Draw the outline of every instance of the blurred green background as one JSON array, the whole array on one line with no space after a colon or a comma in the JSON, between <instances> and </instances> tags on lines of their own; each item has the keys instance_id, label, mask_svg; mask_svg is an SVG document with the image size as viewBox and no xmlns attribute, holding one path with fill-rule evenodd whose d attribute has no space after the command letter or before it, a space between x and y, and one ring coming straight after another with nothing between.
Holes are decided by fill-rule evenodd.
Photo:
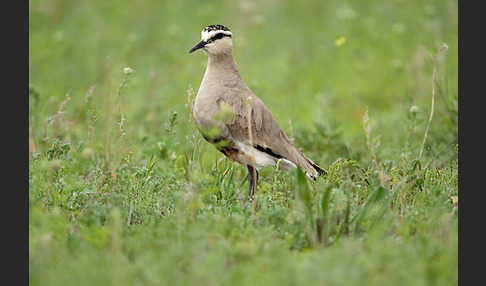
<instances>
[{"instance_id":1,"label":"blurred green background","mask_svg":"<svg viewBox=\"0 0 486 286\"><path fill-rule=\"evenodd\" d=\"M428 106L430 102L432 66L428 57L436 52L444 42L450 47L444 64L447 81L444 87L457 94L457 28L457 1L199 1L48 1L30 1L30 82L38 87L43 97L41 108L47 108L69 93L75 103L79 103L92 85L98 86L94 97L102 97L106 90L107 64L111 73L111 90L115 92L124 66L135 69L136 75L130 85L126 100L133 108L132 126L141 129L146 128L144 123L159 120L169 109L185 113L186 91L190 84L197 92L205 67L207 57L201 52L190 56L186 51L200 39L200 32L207 24L220 23L229 26L234 34L234 56L244 79L275 115L284 128L288 131L288 119L296 124L309 125L314 122L334 118L342 122L347 134L361 132L361 117L367 105L371 112L383 117L397 110L405 110L412 104ZM342 46L336 45L336 40L342 37L346 40Z\"/></svg>"},{"instance_id":2,"label":"blurred green background","mask_svg":"<svg viewBox=\"0 0 486 286\"><path fill-rule=\"evenodd\" d=\"M76 284L133 285L236 285L324 283L358 285L457 285L457 215L449 222L450 196L457 196L458 2L453 0L235 1L186 1L120 0L90 1L30 0L29 5L29 117L30 279L32 285ZM233 31L234 58L247 85L265 102L284 130L308 156L330 171L331 176L315 184L318 191L329 185L349 195L352 215L379 184L363 129L363 115L368 107L372 137L379 161L394 183L405 182L406 188L396 206L377 231L356 231L340 244L324 249L296 252L314 248L306 228L295 219L293 202L276 203L273 193L292 192L298 182L264 169L260 200L273 202L258 212L262 225L252 225L251 211L244 202L227 199L225 194L246 192L245 170L228 162L216 162L223 156L200 138L190 120L188 101L192 88L196 94L208 59L202 51L188 55L188 50L200 40L200 31L209 24L223 24ZM433 85L435 89L435 108L422 159L417 161L430 111ZM370 186L363 187L358 175L342 171L343 166L366 170ZM337 198L331 204L338 215L344 214ZM449 50L440 58L435 57L445 43ZM136 226L125 227L126 220L133 215ZM233 174L227 184L221 176L225 172ZM133 68L133 74L124 75L124 67ZM437 68L436 83L432 82L433 67ZM150 167L152 156L157 162ZM282 277L276 269L286 272Z\"/></svg>"}]
</instances>

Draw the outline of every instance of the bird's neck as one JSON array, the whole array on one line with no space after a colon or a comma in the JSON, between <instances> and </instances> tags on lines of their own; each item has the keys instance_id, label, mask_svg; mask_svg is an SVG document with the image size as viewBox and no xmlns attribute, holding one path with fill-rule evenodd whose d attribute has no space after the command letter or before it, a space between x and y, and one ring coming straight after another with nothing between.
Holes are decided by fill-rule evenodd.
<instances>
[{"instance_id":1,"label":"bird's neck","mask_svg":"<svg viewBox=\"0 0 486 286\"><path fill-rule=\"evenodd\" d=\"M235 62L233 56L231 52L226 53L216 54L208 54L208 63L206 71L205 77L213 77L223 79L240 78L240 76Z\"/></svg>"}]
</instances>

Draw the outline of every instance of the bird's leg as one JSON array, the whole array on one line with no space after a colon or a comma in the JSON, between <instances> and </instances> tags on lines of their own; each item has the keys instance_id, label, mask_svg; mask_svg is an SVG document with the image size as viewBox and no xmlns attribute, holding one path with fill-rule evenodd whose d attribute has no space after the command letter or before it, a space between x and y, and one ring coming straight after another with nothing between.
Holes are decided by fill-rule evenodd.
<instances>
[{"instance_id":1,"label":"bird's leg","mask_svg":"<svg viewBox=\"0 0 486 286\"><path fill-rule=\"evenodd\" d=\"M257 170L250 165L247 165L248 170L249 174L248 178L249 180L249 196L252 197L256 194L259 175Z\"/></svg>"},{"instance_id":2,"label":"bird's leg","mask_svg":"<svg viewBox=\"0 0 486 286\"><path fill-rule=\"evenodd\" d=\"M254 176L253 169L254 169L251 165L247 165L248 173L249 173L248 177L249 183L249 191L248 195L250 199L253 195L253 190Z\"/></svg>"}]
</instances>

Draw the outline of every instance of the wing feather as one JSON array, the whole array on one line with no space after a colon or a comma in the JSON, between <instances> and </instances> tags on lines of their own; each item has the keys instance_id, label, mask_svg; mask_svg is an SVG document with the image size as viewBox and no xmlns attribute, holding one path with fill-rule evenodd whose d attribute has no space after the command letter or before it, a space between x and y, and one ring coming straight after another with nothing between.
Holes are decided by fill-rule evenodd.
<instances>
[{"instance_id":1,"label":"wing feather","mask_svg":"<svg viewBox=\"0 0 486 286\"><path fill-rule=\"evenodd\" d=\"M241 142L249 143L248 120L248 108L251 104L251 124L253 139L253 144L258 146L262 149L267 149L277 157L282 157L298 165L307 172L313 175L317 175L318 171L313 167L314 163L307 158L293 145L292 141L283 131L269 110L259 98L247 88L228 93L221 99L227 104L233 107L233 118L226 123L228 130L233 138ZM247 101L250 96L251 102Z\"/></svg>"}]
</instances>

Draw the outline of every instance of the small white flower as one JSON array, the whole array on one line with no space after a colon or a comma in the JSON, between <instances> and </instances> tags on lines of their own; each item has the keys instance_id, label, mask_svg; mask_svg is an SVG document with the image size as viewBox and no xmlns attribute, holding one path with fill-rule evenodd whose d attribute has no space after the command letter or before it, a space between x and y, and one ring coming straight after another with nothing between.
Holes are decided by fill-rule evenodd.
<instances>
[{"instance_id":1,"label":"small white flower","mask_svg":"<svg viewBox=\"0 0 486 286\"><path fill-rule=\"evenodd\" d=\"M85 157L92 157L94 154L95 153L94 150L88 147L89 148L85 148L82 152L82 155Z\"/></svg>"},{"instance_id":2,"label":"small white flower","mask_svg":"<svg viewBox=\"0 0 486 286\"><path fill-rule=\"evenodd\" d=\"M129 67L125 67L123 70L124 74L129 75L133 73L134 71L133 69Z\"/></svg>"},{"instance_id":3,"label":"small white flower","mask_svg":"<svg viewBox=\"0 0 486 286\"><path fill-rule=\"evenodd\" d=\"M352 19L356 17L356 11L349 7L343 7L336 10L338 19Z\"/></svg>"},{"instance_id":4,"label":"small white flower","mask_svg":"<svg viewBox=\"0 0 486 286\"><path fill-rule=\"evenodd\" d=\"M447 51L448 49L448 45L445 43L443 43L441 49L439 50L443 51Z\"/></svg>"},{"instance_id":5,"label":"small white flower","mask_svg":"<svg viewBox=\"0 0 486 286\"><path fill-rule=\"evenodd\" d=\"M261 15L257 15L252 18L253 23L259 25L259 24L263 24L265 22L265 18Z\"/></svg>"},{"instance_id":6,"label":"small white flower","mask_svg":"<svg viewBox=\"0 0 486 286\"><path fill-rule=\"evenodd\" d=\"M404 24L400 23L395 23L392 27L393 32L398 33L396 34L401 34L406 31L406 26Z\"/></svg>"},{"instance_id":7,"label":"small white flower","mask_svg":"<svg viewBox=\"0 0 486 286\"><path fill-rule=\"evenodd\" d=\"M395 68L397 69L401 67L402 67L402 61L399 59L394 59L391 61L391 65Z\"/></svg>"},{"instance_id":8,"label":"small white flower","mask_svg":"<svg viewBox=\"0 0 486 286\"><path fill-rule=\"evenodd\" d=\"M63 31L56 31L53 36L54 40L59 42L63 40L64 40L65 36L64 38L64 34Z\"/></svg>"},{"instance_id":9,"label":"small white flower","mask_svg":"<svg viewBox=\"0 0 486 286\"><path fill-rule=\"evenodd\" d=\"M409 112L413 113L417 113L419 109L418 106L414 105L410 107Z\"/></svg>"},{"instance_id":10,"label":"small white flower","mask_svg":"<svg viewBox=\"0 0 486 286\"><path fill-rule=\"evenodd\" d=\"M425 8L425 12L430 16L434 15L436 11L436 9L434 5L427 5Z\"/></svg>"},{"instance_id":11,"label":"small white flower","mask_svg":"<svg viewBox=\"0 0 486 286\"><path fill-rule=\"evenodd\" d=\"M172 35L175 35L181 32L181 28L177 25L175 24L171 24L167 29L168 33Z\"/></svg>"}]
</instances>

